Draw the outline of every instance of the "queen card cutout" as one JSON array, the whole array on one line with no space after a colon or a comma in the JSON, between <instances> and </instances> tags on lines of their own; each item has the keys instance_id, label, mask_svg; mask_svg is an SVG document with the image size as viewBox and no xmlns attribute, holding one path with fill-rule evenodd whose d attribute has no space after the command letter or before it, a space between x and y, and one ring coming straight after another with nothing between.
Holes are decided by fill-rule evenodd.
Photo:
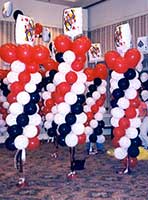
<instances>
[{"instance_id":1,"label":"queen card cutout","mask_svg":"<svg viewBox=\"0 0 148 200\"><path fill-rule=\"evenodd\" d=\"M123 24L116 27L115 32L115 37L114 35L115 42L115 46L118 52L121 56L124 56L125 52L129 49L132 48L132 39L130 27L128 23L124 24Z\"/></svg>"},{"instance_id":2,"label":"queen card cutout","mask_svg":"<svg viewBox=\"0 0 148 200\"><path fill-rule=\"evenodd\" d=\"M28 44L33 45L35 40L35 29L34 22L30 17L22 15L19 14L16 21L15 34L15 39L17 44Z\"/></svg>"},{"instance_id":3,"label":"queen card cutout","mask_svg":"<svg viewBox=\"0 0 148 200\"><path fill-rule=\"evenodd\" d=\"M101 60L103 60L101 50L101 44L99 43L94 43L92 44L91 45L91 46L88 52L89 63L96 63Z\"/></svg>"},{"instance_id":4,"label":"queen card cutout","mask_svg":"<svg viewBox=\"0 0 148 200\"><path fill-rule=\"evenodd\" d=\"M63 18L64 30L64 34L67 35L73 39L75 37L82 34L83 33L82 26L82 8L80 7L78 8L69 8L64 10Z\"/></svg>"}]
</instances>

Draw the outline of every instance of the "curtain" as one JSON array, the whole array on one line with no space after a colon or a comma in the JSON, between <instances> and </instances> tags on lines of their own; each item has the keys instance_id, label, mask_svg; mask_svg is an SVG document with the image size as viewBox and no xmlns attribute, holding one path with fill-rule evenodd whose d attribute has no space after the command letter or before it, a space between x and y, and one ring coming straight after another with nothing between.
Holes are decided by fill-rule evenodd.
<instances>
[{"instance_id":1,"label":"curtain","mask_svg":"<svg viewBox=\"0 0 148 200\"><path fill-rule=\"evenodd\" d=\"M145 15L137 17L127 20L114 24L107 26L99 28L95 30L89 32L89 36L93 44L94 43L98 42L101 43L101 47L103 55L104 55L104 53L110 50L114 50L115 49L114 42L114 33L116 26L120 25L124 23L129 23L131 29L132 37L133 47L136 47L137 39L138 37L143 36L148 36L148 14L146 15Z\"/></svg>"}]
</instances>

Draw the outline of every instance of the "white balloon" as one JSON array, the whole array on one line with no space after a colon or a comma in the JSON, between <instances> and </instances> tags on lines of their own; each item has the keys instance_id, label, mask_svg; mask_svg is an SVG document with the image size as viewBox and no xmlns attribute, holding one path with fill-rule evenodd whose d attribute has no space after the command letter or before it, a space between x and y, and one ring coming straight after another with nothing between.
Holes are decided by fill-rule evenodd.
<instances>
[{"instance_id":1,"label":"white balloon","mask_svg":"<svg viewBox=\"0 0 148 200\"><path fill-rule=\"evenodd\" d=\"M83 112L77 115L76 116L76 123L83 123L84 124L87 120L87 115Z\"/></svg>"},{"instance_id":2,"label":"white balloon","mask_svg":"<svg viewBox=\"0 0 148 200\"><path fill-rule=\"evenodd\" d=\"M0 102L4 102L7 101L6 97L4 96L2 95L4 94L0 94L1 95L3 96L1 96L0 97Z\"/></svg>"},{"instance_id":3,"label":"white balloon","mask_svg":"<svg viewBox=\"0 0 148 200\"><path fill-rule=\"evenodd\" d=\"M84 128L85 130L84 124L80 123L76 123L71 126L73 134L80 135L84 133Z\"/></svg>"},{"instance_id":4,"label":"white balloon","mask_svg":"<svg viewBox=\"0 0 148 200\"><path fill-rule=\"evenodd\" d=\"M111 79L110 81L110 85L112 89L113 90L118 88L119 86L118 85L118 81L115 79Z\"/></svg>"},{"instance_id":5,"label":"white balloon","mask_svg":"<svg viewBox=\"0 0 148 200\"><path fill-rule=\"evenodd\" d=\"M6 118L6 122L8 126L11 126L17 124L16 120L17 116L18 115L8 114Z\"/></svg>"},{"instance_id":6,"label":"white balloon","mask_svg":"<svg viewBox=\"0 0 148 200\"><path fill-rule=\"evenodd\" d=\"M65 74L69 72L70 70L71 72L71 65L67 63L63 62L59 64L58 67L59 72Z\"/></svg>"},{"instance_id":7,"label":"white balloon","mask_svg":"<svg viewBox=\"0 0 148 200\"><path fill-rule=\"evenodd\" d=\"M94 119L93 118L90 122L90 125L93 129L97 127L98 125L98 121Z\"/></svg>"},{"instance_id":8,"label":"white balloon","mask_svg":"<svg viewBox=\"0 0 148 200\"><path fill-rule=\"evenodd\" d=\"M52 113L55 114L58 112L57 106L56 105L52 107L51 110Z\"/></svg>"},{"instance_id":9,"label":"white balloon","mask_svg":"<svg viewBox=\"0 0 148 200\"><path fill-rule=\"evenodd\" d=\"M25 89L28 93L32 93L36 91L36 84L35 84L31 82L27 82L29 83L25 84Z\"/></svg>"},{"instance_id":10,"label":"white balloon","mask_svg":"<svg viewBox=\"0 0 148 200\"><path fill-rule=\"evenodd\" d=\"M118 106L122 109L127 109L129 107L130 103L128 99L124 97L123 97L119 98L119 99L117 103Z\"/></svg>"},{"instance_id":11,"label":"white balloon","mask_svg":"<svg viewBox=\"0 0 148 200\"><path fill-rule=\"evenodd\" d=\"M32 73L31 76L31 80L29 81L35 84L37 84L41 82L42 81L42 77L40 73L38 72L34 73Z\"/></svg>"},{"instance_id":12,"label":"white balloon","mask_svg":"<svg viewBox=\"0 0 148 200\"><path fill-rule=\"evenodd\" d=\"M34 137L38 134L38 130L36 126L32 125L28 124L30 125L25 126L23 130L23 135L29 138L33 138Z\"/></svg>"},{"instance_id":13,"label":"white balloon","mask_svg":"<svg viewBox=\"0 0 148 200\"><path fill-rule=\"evenodd\" d=\"M39 126L41 123L41 116L37 113L36 113L32 115L29 115L29 125Z\"/></svg>"},{"instance_id":14,"label":"white balloon","mask_svg":"<svg viewBox=\"0 0 148 200\"><path fill-rule=\"evenodd\" d=\"M54 92L56 87L55 86L53 83L49 83L48 85L47 83L46 89L50 92Z\"/></svg>"},{"instance_id":15,"label":"white balloon","mask_svg":"<svg viewBox=\"0 0 148 200\"><path fill-rule=\"evenodd\" d=\"M140 79L142 83L146 82L148 79L148 72L142 72L140 76Z\"/></svg>"},{"instance_id":16,"label":"white balloon","mask_svg":"<svg viewBox=\"0 0 148 200\"><path fill-rule=\"evenodd\" d=\"M85 90L85 85L84 84L79 82L76 82L72 85L71 90L71 91L79 95L79 94L83 94Z\"/></svg>"},{"instance_id":17,"label":"white balloon","mask_svg":"<svg viewBox=\"0 0 148 200\"><path fill-rule=\"evenodd\" d=\"M63 102L59 104L58 103L57 108L59 113L61 114L65 114L65 115L70 112L71 109L69 104L65 102Z\"/></svg>"},{"instance_id":18,"label":"white balloon","mask_svg":"<svg viewBox=\"0 0 148 200\"><path fill-rule=\"evenodd\" d=\"M92 96L94 100L98 100L99 99L101 95L100 96L100 92L96 91L94 91L92 95Z\"/></svg>"},{"instance_id":19,"label":"white balloon","mask_svg":"<svg viewBox=\"0 0 148 200\"><path fill-rule=\"evenodd\" d=\"M27 137L23 135L20 135L16 137L14 141L14 144L16 148L20 150L23 149L24 149L28 146L29 142L28 138Z\"/></svg>"},{"instance_id":20,"label":"white balloon","mask_svg":"<svg viewBox=\"0 0 148 200\"><path fill-rule=\"evenodd\" d=\"M14 72L19 73L24 71L25 69L25 64L22 62L18 60L17 60L13 62L12 62L11 66L11 70Z\"/></svg>"},{"instance_id":21,"label":"white balloon","mask_svg":"<svg viewBox=\"0 0 148 200\"><path fill-rule=\"evenodd\" d=\"M50 121L45 121L44 126L44 128L48 130L48 129L52 127L52 122Z\"/></svg>"},{"instance_id":22,"label":"white balloon","mask_svg":"<svg viewBox=\"0 0 148 200\"><path fill-rule=\"evenodd\" d=\"M133 139L137 137L138 135L138 130L136 128L130 127L127 129L126 128L126 133L125 133L128 138Z\"/></svg>"},{"instance_id":23,"label":"white balloon","mask_svg":"<svg viewBox=\"0 0 148 200\"><path fill-rule=\"evenodd\" d=\"M67 92L64 97L65 102L70 105L72 105L76 103L77 99L77 95L73 92Z\"/></svg>"},{"instance_id":24,"label":"white balloon","mask_svg":"<svg viewBox=\"0 0 148 200\"><path fill-rule=\"evenodd\" d=\"M19 103L23 105L27 104L30 100L30 96L27 92L23 91L21 92L19 92L16 97L16 98L18 102Z\"/></svg>"},{"instance_id":25,"label":"white balloon","mask_svg":"<svg viewBox=\"0 0 148 200\"><path fill-rule=\"evenodd\" d=\"M69 50L68 50L64 52L63 57L64 61L67 63L72 63L75 59L76 57L73 51Z\"/></svg>"},{"instance_id":26,"label":"white balloon","mask_svg":"<svg viewBox=\"0 0 148 200\"><path fill-rule=\"evenodd\" d=\"M48 113L45 115L45 119L48 121L53 121L54 116L53 113Z\"/></svg>"},{"instance_id":27,"label":"white balloon","mask_svg":"<svg viewBox=\"0 0 148 200\"><path fill-rule=\"evenodd\" d=\"M130 99L134 99L137 95L137 91L133 88L127 88L129 89L125 90L125 96L126 98L132 100Z\"/></svg>"},{"instance_id":28,"label":"white balloon","mask_svg":"<svg viewBox=\"0 0 148 200\"><path fill-rule=\"evenodd\" d=\"M138 90L141 86L141 82L136 78L133 79L129 81L130 83L130 87L135 89Z\"/></svg>"},{"instance_id":29,"label":"white balloon","mask_svg":"<svg viewBox=\"0 0 148 200\"><path fill-rule=\"evenodd\" d=\"M77 78L78 76L77 81L77 82L86 83L87 79L87 77L85 73L81 72L77 72Z\"/></svg>"},{"instance_id":30,"label":"white balloon","mask_svg":"<svg viewBox=\"0 0 148 200\"><path fill-rule=\"evenodd\" d=\"M134 128L137 128L141 126L141 122L142 123L140 118L136 117L132 119L130 119L130 126Z\"/></svg>"},{"instance_id":31,"label":"white balloon","mask_svg":"<svg viewBox=\"0 0 148 200\"><path fill-rule=\"evenodd\" d=\"M86 135L91 135L93 133L93 129L89 126L86 126L84 131Z\"/></svg>"},{"instance_id":32,"label":"white balloon","mask_svg":"<svg viewBox=\"0 0 148 200\"><path fill-rule=\"evenodd\" d=\"M65 141L66 145L69 147L75 147L78 143L78 136L72 133L71 133L67 135L66 134Z\"/></svg>"},{"instance_id":33,"label":"white balloon","mask_svg":"<svg viewBox=\"0 0 148 200\"><path fill-rule=\"evenodd\" d=\"M84 105L83 109L85 113L92 111L91 110L90 105L88 106L89 105Z\"/></svg>"},{"instance_id":34,"label":"white balloon","mask_svg":"<svg viewBox=\"0 0 148 200\"><path fill-rule=\"evenodd\" d=\"M97 86L97 91L101 94L105 94L106 92L106 88L103 86L99 86L98 88Z\"/></svg>"},{"instance_id":35,"label":"white balloon","mask_svg":"<svg viewBox=\"0 0 148 200\"><path fill-rule=\"evenodd\" d=\"M6 76L3 80L3 83L7 85L9 84L9 82Z\"/></svg>"},{"instance_id":36,"label":"white balloon","mask_svg":"<svg viewBox=\"0 0 148 200\"><path fill-rule=\"evenodd\" d=\"M103 114L102 113L98 111L94 116L94 118L98 121L104 120L103 119Z\"/></svg>"},{"instance_id":37,"label":"white balloon","mask_svg":"<svg viewBox=\"0 0 148 200\"><path fill-rule=\"evenodd\" d=\"M95 104L95 100L91 97L88 97L86 100L86 104L90 106L94 105Z\"/></svg>"},{"instance_id":38,"label":"white balloon","mask_svg":"<svg viewBox=\"0 0 148 200\"><path fill-rule=\"evenodd\" d=\"M118 107L116 107L112 109L111 112L112 116L116 118L122 118L123 117L125 113L124 110Z\"/></svg>"},{"instance_id":39,"label":"white balloon","mask_svg":"<svg viewBox=\"0 0 148 200\"><path fill-rule=\"evenodd\" d=\"M55 114L54 118L54 122L59 125L63 124L64 122L65 124L65 116L63 114L59 113L58 113L56 114Z\"/></svg>"},{"instance_id":40,"label":"white balloon","mask_svg":"<svg viewBox=\"0 0 148 200\"><path fill-rule=\"evenodd\" d=\"M123 148L119 147L117 147L114 151L114 155L117 159L121 160L125 158L127 155L127 150Z\"/></svg>"},{"instance_id":41,"label":"white balloon","mask_svg":"<svg viewBox=\"0 0 148 200\"><path fill-rule=\"evenodd\" d=\"M104 106L100 106L102 107L99 107L99 112L103 114L107 113L106 112L106 110Z\"/></svg>"},{"instance_id":42,"label":"white balloon","mask_svg":"<svg viewBox=\"0 0 148 200\"><path fill-rule=\"evenodd\" d=\"M119 143L120 147L127 149L130 147L131 143L131 141L128 137L124 136L119 139Z\"/></svg>"},{"instance_id":43,"label":"white balloon","mask_svg":"<svg viewBox=\"0 0 148 200\"><path fill-rule=\"evenodd\" d=\"M111 125L114 127L118 127L119 125L119 120L121 119L118 118L112 117L110 121Z\"/></svg>"},{"instance_id":44,"label":"white balloon","mask_svg":"<svg viewBox=\"0 0 148 200\"><path fill-rule=\"evenodd\" d=\"M111 75L111 79L112 78L116 80L119 80L125 77L124 76L122 73L117 73L119 72L112 71Z\"/></svg>"},{"instance_id":45,"label":"white balloon","mask_svg":"<svg viewBox=\"0 0 148 200\"><path fill-rule=\"evenodd\" d=\"M15 102L11 104L9 108L9 111L11 114L18 115L24 112L22 111L24 110L22 105L16 102Z\"/></svg>"},{"instance_id":46,"label":"white balloon","mask_svg":"<svg viewBox=\"0 0 148 200\"><path fill-rule=\"evenodd\" d=\"M104 143L105 141L105 136L103 135L98 135L97 138L97 143Z\"/></svg>"},{"instance_id":47,"label":"white balloon","mask_svg":"<svg viewBox=\"0 0 148 200\"><path fill-rule=\"evenodd\" d=\"M18 81L18 73L11 71L7 74L7 78L10 84L11 83Z\"/></svg>"},{"instance_id":48,"label":"white balloon","mask_svg":"<svg viewBox=\"0 0 148 200\"><path fill-rule=\"evenodd\" d=\"M4 102L3 105L4 108L7 109L9 108L10 104L8 102Z\"/></svg>"},{"instance_id":49,"label":"white balloon","mask_svg":"<svg viewBox=\"0 0 148 200\"><path fill-rule=\"evenodd\" d=\"M42 98L45 100L52 98L51 97L51 93L48 91L44 91L42 94Z\"/></svg>"},{"instance_id":50,"label":"white balloon","mask_svg":"<svg viewBox=\"0 0 148 200\"><path fill-rule=\"evenodd\" d=\"M148 90L144 90L141 92L141 96L143 101L147 101L148 99Z\"/></svg>"},{"instance_id":51,"label":"white balloon","mask_svg":"<svg viewBox=\"0 0 148 200\"><path fill-rule=\"evenodd\" d=\"M57 72L54 77L53 82L56 86L57 85L63 82L65 82L65 74L60 72Z\"/></svg>"}]
</instances>

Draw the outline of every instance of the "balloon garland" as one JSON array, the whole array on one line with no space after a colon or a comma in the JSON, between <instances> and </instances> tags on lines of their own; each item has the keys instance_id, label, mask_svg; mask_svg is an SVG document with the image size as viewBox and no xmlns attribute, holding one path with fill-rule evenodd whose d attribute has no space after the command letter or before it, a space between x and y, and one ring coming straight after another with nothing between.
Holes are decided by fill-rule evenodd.
<instances>
[{"instance_id":1,"label":"balloon garland","mask_svg":"<svg viewBox=\"0 0 148 200\"><path fill-rule=\"evenodd\" d=\"M25 149L33 150L39 147L40 142L38 138L39 130L39 125L41 122L41 116L38 114L39 110L38 104L40 97L38 90L38 85L41 81L42 77L39 71L39 64L42 64L44 60L48 59L49 55L49 52L47 48L41 45L37 45L33 47L27 44L17 46L12 44L6 44L1 46L1 58L6 62L11 64L10 68L11 68L10 72L7 74L8 88L10 89L10 93L8 94L7 99L9 105L8 110L8 114L6 118L6 122L8 126L8 132L9 136L5 142L6 148L10 150L17 150L16 157L15 155L16 161L16 165L19 171L23 173L23 163L25 160ZM26 181L23 177L23 183Z\"/></svg>"},{"instance_id":2,"label":"balloon garland","mask_svg":"<svg viewBox=\"0 0 148 200\"><path fill-rule=\"evenodd\" d=\"M112 94L111 107L112 105L111 116L112 114L111 123L114 128L113 131L113 138L112 143L115 148L114 153L115 157L120 160L124 160L124 165L126 162L124 173L130 173L130 167L134 167L137 162L137 156L139 155L139 151L138 147L141 145L141 141L139 137L139 130L138 128L141 124L141 120L139 116L138 108L140 104L140 101L138 91L141 86L141 84L138 78L138 74L135 69L140 59L140 52L136 49L128 49L122 58L120 54L115 51L110 51L105 54L105 60L108 66L111 71L111 76L110 83L111 87L110 90Z\"/></svg>"}]
</instances>

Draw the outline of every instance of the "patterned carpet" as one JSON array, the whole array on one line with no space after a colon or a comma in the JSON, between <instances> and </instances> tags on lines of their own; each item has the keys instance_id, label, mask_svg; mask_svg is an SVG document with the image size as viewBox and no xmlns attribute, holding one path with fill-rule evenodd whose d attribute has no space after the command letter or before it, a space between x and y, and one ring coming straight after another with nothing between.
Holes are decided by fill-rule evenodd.
<instances>
[{"instance_id":1,"label":"patterned carpet","mask_svg":"<svg viewBox=\"0 0 148 200\"><path fill-rule=\"evenodd\" d=\"M16 184L20 175L13 166L13 160L15 152L11 152L5 149L4 145L0 145L0 180L1 178L0 187L0 200L93 200L142 200L148 200L148 192L147 188L148 178L148 161L138 161L137 167L133 169L131 174L121 174L117 173L122 166L119 161L105 153L103 154L92 155L86 156L85 169L77 171L77 177L74 179L67 178L67 175L70 171L69 149L66 147L59 147L58 156L57 158L51 157L51 155L54 151L54 147L53 143L42 142L40 148L35 151L27 152L27 161L24 167L26 179L29 185L22 188L17 187ZM76 149L76 159L85 159L84 146L78 146ZM111 144L110 138L105 144L106 149L110 148Z\"/></svg>"}]
</instances>

